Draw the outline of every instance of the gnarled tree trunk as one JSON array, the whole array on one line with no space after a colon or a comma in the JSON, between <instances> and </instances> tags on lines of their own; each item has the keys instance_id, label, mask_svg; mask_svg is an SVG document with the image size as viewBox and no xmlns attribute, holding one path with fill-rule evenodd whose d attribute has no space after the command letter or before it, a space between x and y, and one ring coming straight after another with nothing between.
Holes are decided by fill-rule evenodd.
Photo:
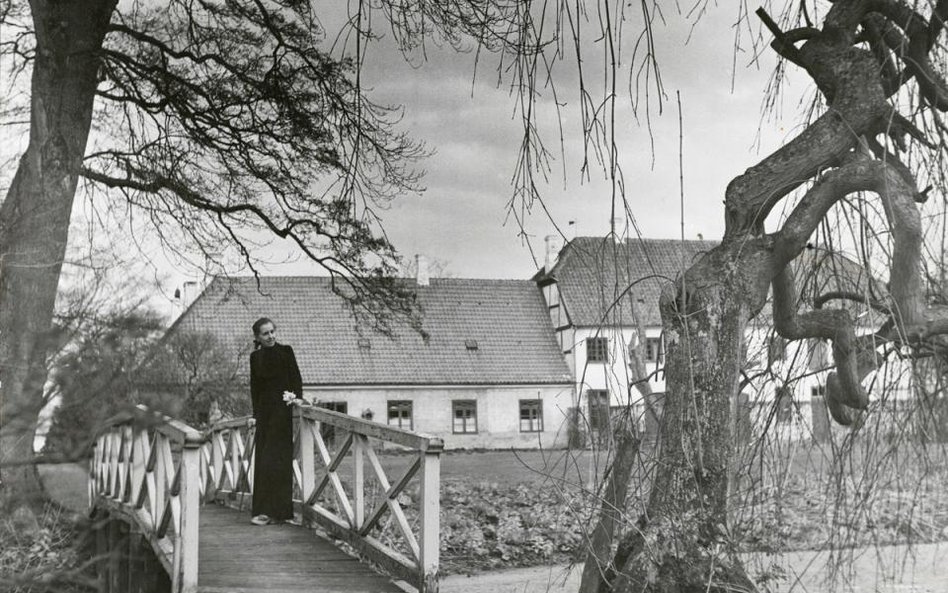
<instances>
[{"instance_id":1,"label":"gnarled tree trunk","mask_svg":"<svg viewBox=\"0 0 948 593\"><path fill-rule=\"evenodd\" d=\"M0 420L0 456L3 496L14 504L32 502L41 491L33 460L33 439L47 374L46 363L56 294L67 242L70 218L81 164L89 133L98 75L99 53L116 0L77 2L66 0L39 0L32 3L36 40L36 52L31 81L31 117L29 142L0 211L0 380L2 384Z\"/></svg>"},{"instance_id":2,"label":"gnarled tree trunk","mask_svg":"<svg viewBox=\"0 0 948 593\"><path fill-rule=\"evenodd\" d=\"M615 562L620 571L611 586L617 591L713 591L738 586L751 587L726 535L728 475L732 446L730 430L731 398L737 395L741 364L741 345L748 320L760 309L767 295L767 284L759 282L759 270L769 262L766 251L727 242L708 253L688 271L682 284L664 292L661 303L666 343L666 387L658 468L645 514L640 518L637 528L623 540ZM745 267L729 266L727 262L743 258Z\"/></svg>"},{"instance_id":3,"label":"gnarled tree trunk","mask_svg":"<svg viewBox=\"0 0 948 593\"><path fill-rule=\"evenodd\" d=\"M832 340L835 371L828 375L826 400L836 420L845 425L869 405L861 380L879 364L878 344L888 341L920 348L924 340L948 332L948 310L925 304L920 275L921 222L915 202L925 200L909 170L880 138L892 139L895 146L904 146L906 136L925 144L925 136L888 101L904 84L915 79L924 109L948 111L948 84L927 55L936 46L948 15L948 0L936 0L927 16L898 0L843 0L832 4L820 29L809 25L784 33L763 10L757 13L775 36L774 50L809 73L826 100L826 111L797 137L729 183L725 197L725 235L721 244L704 256L662 294L662 316L667 345L667 387L659 468L647 508L634 530L625 536L616 559L617 577L604 588L627 592L661 592L754 591L728 536L728 466L731 454L730 401L738 395L741 344L748 321L762 309L770 285L774 291L774 327L783 338ZM833 206L853 192L874 192L882 203L893 245L889 281L890 292L883 303L870 303L862 295L826 297L862 300L889 316L874 334L856 337L854 320L845 308L818 308L802 312L788 268ZM789 193L806 182L813 182L775 232L765 233L764 219Z\"/></svg>"}]
</instances>

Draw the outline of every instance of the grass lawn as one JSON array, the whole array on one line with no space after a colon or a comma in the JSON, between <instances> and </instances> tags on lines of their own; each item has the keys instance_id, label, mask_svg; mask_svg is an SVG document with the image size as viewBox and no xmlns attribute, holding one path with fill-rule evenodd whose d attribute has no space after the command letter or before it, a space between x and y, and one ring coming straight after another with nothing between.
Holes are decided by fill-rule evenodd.
<instances>
[{"instance_id":1,"label":"grass lawn","mask_svg":"<svg viewBox=\"0 0 948 593\"><path fill-rule=\"evenodd\" d=\"M582 450L540 450L472 451L458 450L444 452L441 457L441 481L478 481L494 483L501 485L541 484L553 481L571 484L588 484L593 476L603 471L603 454ZM414 460L413 456L394 453L380 455L380 460L387 472L401 474Z\"/></svg>"}]
</instances>

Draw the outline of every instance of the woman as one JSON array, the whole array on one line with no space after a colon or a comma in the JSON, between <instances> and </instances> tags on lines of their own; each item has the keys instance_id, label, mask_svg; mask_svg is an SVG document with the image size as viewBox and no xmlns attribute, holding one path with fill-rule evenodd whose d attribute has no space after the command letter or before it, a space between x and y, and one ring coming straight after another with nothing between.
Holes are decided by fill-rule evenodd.
<instances>
[{"instance_id":1,"label":"woman","mask_svg":"<svg viewBox=\"0 0 948 593\"><path fill-rule=\"evenodd\" d=\"M255 349L250 356L250 377L253 414L256 426L254 476L254 489L252 499L253 525L264 525L281 521L292 521L294 517L292 498L292 472L293 446L292 405L302 401L302 380L293 349L289 346L276 343L276 326L270 319L260 318L253 325Z\"/></svg>"}]
</instances>

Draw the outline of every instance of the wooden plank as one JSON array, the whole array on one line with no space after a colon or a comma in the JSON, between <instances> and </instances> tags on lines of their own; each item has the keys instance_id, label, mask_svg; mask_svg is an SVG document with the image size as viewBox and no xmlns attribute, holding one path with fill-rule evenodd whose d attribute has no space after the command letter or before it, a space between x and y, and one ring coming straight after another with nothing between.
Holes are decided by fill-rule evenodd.
<instances>
[{"instance_id":1,"label":"wooden plank","mask_svg":"<svg viewBox=\"0 0 948 593\"><path fill-rule=\"evenodd\" d=\"M311 529L287 525L251 526L249 513L214 505L204 505L200 513L199 593L240 593L254 591L302 592L321 593L340 591L355 593L404 593L390 579L373 571L370 567L342 551Z\"/></svg>"},{"instance_id":2,"label":"wooden plank","mask_svg":"<svg viewBox=\"0 0 948 593\"><path fill-rule=\"evenodd\" d=\"M199 482L200 446L189 442L184 445L176 478L180 477L180 522L178 544L175 554L180 556L180 574L174 575L181 580L175 584L175 591L182 593L193 593L197 591L199 567L199 521L200 501Z\"/></svg>"},{"instance_id":3,"label":"wooden plank","mask_svg":"<svg viewBox=\"0 0 948 593\"><path fill-rule=\"evenodd\" d=\"M324 463L327 468L327 472L320 484L309 498L315 501L324 489L327 483L332 484L337 500L345 513L350 524L354 524L354 513L340 479L334 468L337 467L329 452L321 435L318 431L314 430L312 432L317 449ZM346 449L351 442L351 436L347 443Z\"/></svg>"},{"instance_id":4,"label":"wooden plank","mask_svg":"<svg viewBox=\"0 0 948 593\"><path fill-rule=\"evenodd\" d=\"M353 444L353 507L354 515L353 528L357 530L361 528L365 520L365 490L364 467L364 457L362 452L365 446L366 441L366 437L354 433L350 433Z\"/></svg>"},{"instance_id":5,"label":"wooden plank","mask_svg":"<svg viewBox=\"0 0 948 593\"><path fill-rule=\"evenodd\" d=\"M315 486L315 474L314 441L312 433L312 421L298 416L297 421L299 425L300 477L299 475L301 499L303 501L309 501Z\"/></svg>"},{"instance_id":6,"label":"wooden plank","mask_svg":"<svg viewBox=\"0 0 948 593\"><path fill-rule=\"evenodd\" d=\"M422 575L422 580L418 583L419 593L438 593L438 574L440 558L440 454L428 452L423 455L420 496L421 551L419 559Z\"/></svg>"},{"instance_id":7,"label":"wooden plank","mask_svg":"<svg viewBox=\"0 0 948 593\"><path fill-rule=\"evenodd\" d=\"M304 510L304 515L308 515L333 536L344 541L366 556L396 578L413 583L418 583L420 578L418 567L411 560L371 537L364 537L351 530L334 515L330 514L320 514L316 508L308 508Z\"/></svg>"}]
</instances>

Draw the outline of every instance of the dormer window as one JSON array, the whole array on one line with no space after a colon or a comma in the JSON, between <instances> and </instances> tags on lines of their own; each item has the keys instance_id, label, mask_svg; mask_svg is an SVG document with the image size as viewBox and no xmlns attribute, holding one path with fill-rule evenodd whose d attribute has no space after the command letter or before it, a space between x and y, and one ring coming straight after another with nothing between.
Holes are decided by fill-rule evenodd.
<instances>
[{"instance_id":1,"label":"dormer window","mask_svg":"<svg viewBox=\"0 0 948 593\"><path fill-rule=\"evenodd\" d=\"M466 339L465 342L465 346L468 351L478 351L479 347L477 340L471 339Z\"/></svg>"},{"instance_id":2,"label":"dormer window","mask_svg":"<svg viewBox=\"0 0 948 593\"><path fill-rule=\"evenodd\" d=\"M367 350L371 349L371 341L367 338L358 338L357 343L359 350Z\"/></svg>"}]
</instances>

